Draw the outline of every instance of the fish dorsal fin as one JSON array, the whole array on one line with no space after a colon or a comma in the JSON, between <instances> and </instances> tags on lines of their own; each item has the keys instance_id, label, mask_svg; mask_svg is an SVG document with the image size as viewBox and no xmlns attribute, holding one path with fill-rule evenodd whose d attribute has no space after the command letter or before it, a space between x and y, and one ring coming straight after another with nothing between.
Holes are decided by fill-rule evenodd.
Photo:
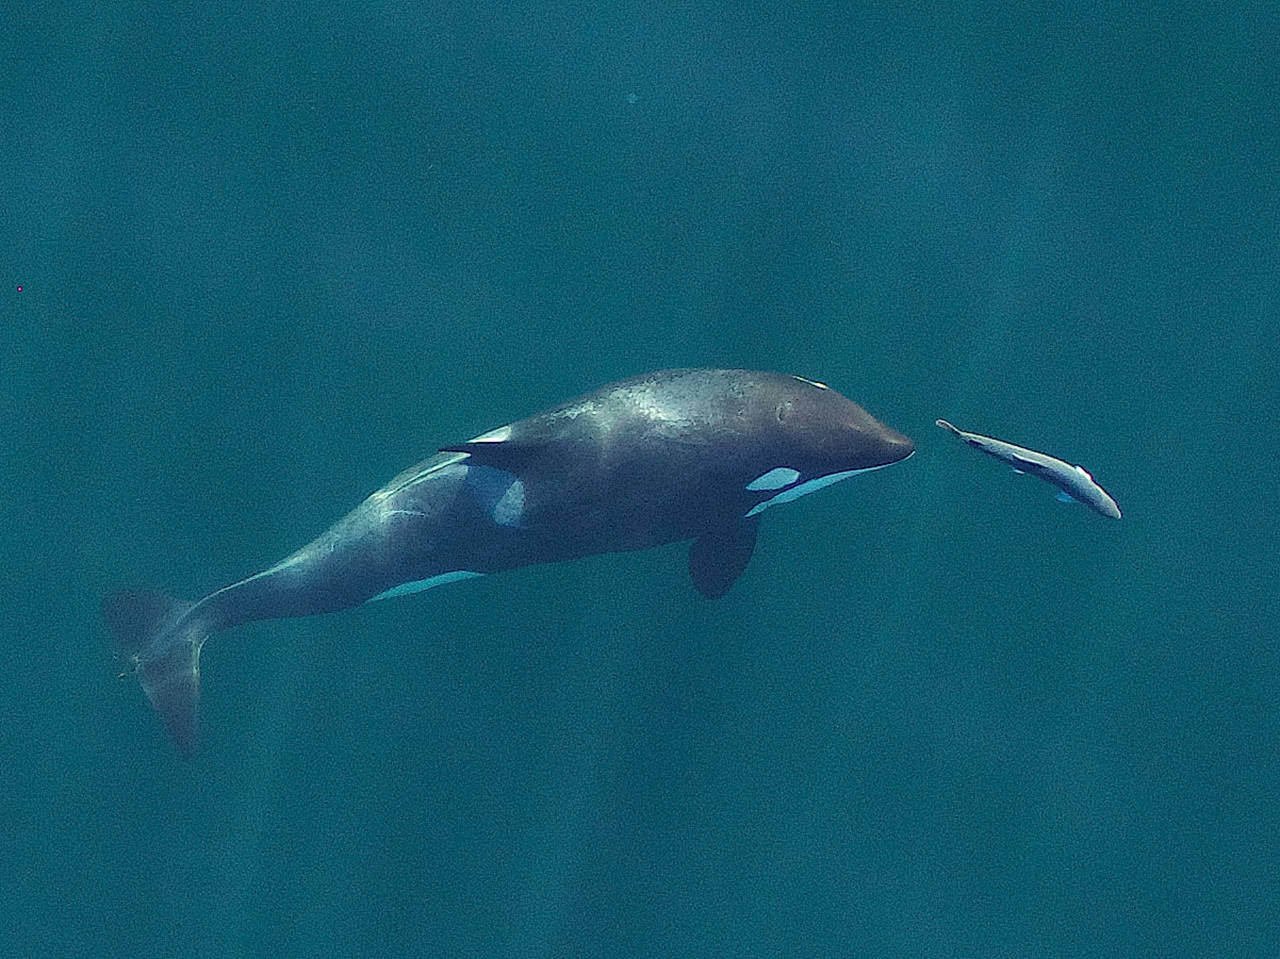
<instances>
[{"instance_id":1,"label":"fish dorsal fin","mask_svg":"<svg viewBox=\"0 0 1280 959\"><path fill-rule=\"evenodd\" d=\"M744 571L752 555L756 541L759 522L757 517L749 517L704 533L691 543L689 555L689 570L695 588L706 598L714 599L724 595Z\"/></svg>"}]
</instances>

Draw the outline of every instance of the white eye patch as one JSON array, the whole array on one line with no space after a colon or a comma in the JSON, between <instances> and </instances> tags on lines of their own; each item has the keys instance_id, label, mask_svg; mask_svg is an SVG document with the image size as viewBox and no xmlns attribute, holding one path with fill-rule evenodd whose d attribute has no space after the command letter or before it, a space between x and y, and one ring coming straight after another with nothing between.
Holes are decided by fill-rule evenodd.
<instances>
[{"instance_id":1,"label":"white eye patch","mask_svg":"<svg viewBox=\"0 0 1280 959\"><path fill-rule=\"evenodd\" d=\"M797 470L785 467L778 467L768 471L746 485L746 489L752 491L781 489L794 483L800 474Z\"/></svg>"},{"instance_id":2,"label":"white eye patch","mask_svg":"<svg viewBox=\"0 0 1280 959\"><path fill-rule=\"evenodd\" d=\"M770 507L791 501L857 474L884 468L888 463L872 467L842 471L815 478L781 491L772 497L752 507L744 516L750 517Z\"/></svg>"}]
</instances>

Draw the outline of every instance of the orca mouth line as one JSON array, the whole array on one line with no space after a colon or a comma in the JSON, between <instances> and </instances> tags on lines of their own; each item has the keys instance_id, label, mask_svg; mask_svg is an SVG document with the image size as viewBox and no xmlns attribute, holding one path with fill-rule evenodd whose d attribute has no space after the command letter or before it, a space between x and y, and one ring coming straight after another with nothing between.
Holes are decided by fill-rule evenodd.
<instances>
[{"instance_id":1,"label":"orca mouth line","mask_svg":"<svg viewBox=\"0 0 1280 959\"><path fill-rule=\"evenodd\" d=\"M789 502L856 475L872 472L889 467L909 457L915 451L913 450L899 460L863 468L841 471L817 477L795 485L788 484L773 496L755 505L744 514L744 518L752 517L769 508Z\"/></svg>"}]
</instances>

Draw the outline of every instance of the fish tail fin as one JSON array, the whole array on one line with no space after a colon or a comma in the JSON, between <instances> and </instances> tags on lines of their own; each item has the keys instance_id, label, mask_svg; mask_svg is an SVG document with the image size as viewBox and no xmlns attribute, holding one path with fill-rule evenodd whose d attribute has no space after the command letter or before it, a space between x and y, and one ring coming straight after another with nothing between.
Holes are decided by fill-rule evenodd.
<instances>
[{"instance_id":1,"label":"fish tail fin","mask_svg":"<svg viewBox=\"0 0 1280 959\"><path fill-rule=\"evenodd\" d=\"M198 618L187 617L196 604L178 600L158 590L131 589L114 592L105 597L102 604L103 616L113 637L118 656L129 663L148 699L156 709L164 727L185 757L193 756L198 745L199 657L201 647L211 628Z\"/></svg>"}]
</instances>

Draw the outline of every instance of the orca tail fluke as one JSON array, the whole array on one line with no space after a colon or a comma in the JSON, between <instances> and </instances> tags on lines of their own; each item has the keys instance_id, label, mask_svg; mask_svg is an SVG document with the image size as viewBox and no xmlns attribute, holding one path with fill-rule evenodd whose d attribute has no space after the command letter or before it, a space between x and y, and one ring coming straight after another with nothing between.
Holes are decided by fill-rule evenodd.
<instances>
[{"instance_id":1,"label":"orca tail fluke","mask_svg":"<svg viewBox=\"0 0 1280 959\"><path fill-rule=\"evenodd\" d=\"M102 604L103 616L114 640L117 652L139 678L143 691L158 713L165 728L185 758L193 756L198 746L199 655L202 644L211 629L189 614L196 604L175 599L160 591L132 589L114 592L105 597Z\"/></svg>"}]
</instances>

